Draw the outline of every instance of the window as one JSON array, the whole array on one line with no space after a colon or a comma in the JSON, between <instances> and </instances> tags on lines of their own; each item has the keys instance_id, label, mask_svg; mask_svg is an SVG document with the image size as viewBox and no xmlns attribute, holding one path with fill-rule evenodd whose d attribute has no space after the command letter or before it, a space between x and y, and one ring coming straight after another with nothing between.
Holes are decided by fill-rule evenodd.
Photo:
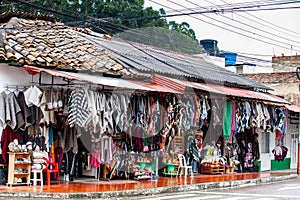
<instances>
[{"instance_id":1,"label":"window","mask_svg":"<svg viewBox=\"0 0 300 200\"><path fill-rule=\"evenodd\" d=\"M270 132L265 132L261 133L261 153L270 153L270 143L269 145L270 141Z\"/></svg>"}]
</instances>

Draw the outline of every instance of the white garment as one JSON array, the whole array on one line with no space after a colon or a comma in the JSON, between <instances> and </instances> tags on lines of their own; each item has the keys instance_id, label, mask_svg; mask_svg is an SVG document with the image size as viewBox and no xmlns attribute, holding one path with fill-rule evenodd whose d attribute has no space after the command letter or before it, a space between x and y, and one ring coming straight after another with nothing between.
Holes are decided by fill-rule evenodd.
<instances>
[{"instance_id":1,"label":"white garment","mask_svg":"<svg viewBox=\"0 0 300 200\"><path fill-rule=\"evenodd\" d=\"M41 90L34 85L35 86L32 86L25 91L24 90L25 101L28 107L33 106L31 105L39 106L41 97L42 95L43 94Z\"/></svg>"},{"instance_id":2,"label":"white garment","mask_svg":"<svg viewBox=\"0 0 300 200\"><path fill-rule=\"evenodd\" d=\"M40 102L40 108L43 114L43 118L41 119L40 123L45 123L47 125L51 124L50 123L50 115L49 111L45 111L45 109L47 102L45 92L47 91L45 90L43 94L42 98Z\"/></svg>"},{"instance_id":3,"label":"white garment","mask_svg":"<svg viewBox=\"0 0 300 200\"><path fill-rule=\"evenodd\" d=\"M262 106L265 118L263 126L264 129L266 129L266 126L271 123L269 123L270 118L270 114L268 110L267 105L263 104L262 105Z\"/></svg>"},{"instance_id":4,"label":"white garment","mask_svg":"<svg viewBox=\"0 0 300 200\"><path fill-rule=\"evenodd\" d=\"M207 118L208 113L207 112L206 102L205 98L203 98L202 113L201 118L202 120L206 118Z\"/></svg>"},{"instance_id":5,"label":"white garment","mask_svg":"<svg viewBox=\"0 0 300 200\"><path fill-rule=\"evenodd\" d=\"M260 127L264 125L264 121L265 119L262 106L260 103L256 103L257 112L258 114L256 119L257 123L257 127Z\"/></svg>"},{"instance_id":6,"label":"white garment","mask_svg":"<svg viewBox=\"0 0 300 200\"><path fill-rule=\"evenodd\" d=\"M93 91L85 89L85 91L87 99L87 103L88 107L87 107L89 114L87 119L85 123L85 127L87 131L90 127L88 126L94 127L93 121L95 104Z\"/></svg>"},{"instance_id":7,"label":"white garment","mask_svg":"<svg viewBox=\"0 0 300 200\"><path fill-rule=\"evenodd\" d=\"M101 155L100 156L101 163L105 163L110 161L113 160L113 153L115 152L116 148L116 147L113 143L113 142L112 138L108 136L105 136L101 138L100 143L101 150L100 151Z\"/></svg>"}]
</instances>

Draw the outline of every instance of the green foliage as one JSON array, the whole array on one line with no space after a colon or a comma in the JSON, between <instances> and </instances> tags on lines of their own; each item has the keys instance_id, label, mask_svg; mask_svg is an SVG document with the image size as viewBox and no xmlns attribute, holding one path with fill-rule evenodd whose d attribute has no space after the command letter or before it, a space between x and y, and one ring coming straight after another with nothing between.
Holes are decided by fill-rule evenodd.
<instances>
[{"instance_id":1,"label":"green foliage","mask_svg":"<svg viewBox=\"0 0 300 200\"><path fill-rule=\"evenodd\" d=\"M140 43L153 46L170 50L180 52L191 54L198 54L202 53L202 49L199 44L196 40L175 30L169 30L168 28L156 27L145 27L147 28L133 29L119 33L115 36L117 37L134 42Z\"/></svg>"},{"instance_id":2,"label":"green foliage","mask_svg":"<svg viewBox=\"0 0 300 200\"><path fill-rule=\"evenodd\" d=\"M4 12L9 10L13 11L34 13L35 14L48 15L56 17L60 21L68 25L79 27L87 27L98 32L107 33L112 35L118 33L128 30L145 27L157 27L168 28L179 32L191 38L197 42L194 30L190 28L189 24L185 22L178 24L174 21L169 22L163 17L166 13L163 9L155 10L151 7L144 8L144 0L32 0L28 1L24 0L0 0L0 11Z\"/></svg>"}]
</instances>

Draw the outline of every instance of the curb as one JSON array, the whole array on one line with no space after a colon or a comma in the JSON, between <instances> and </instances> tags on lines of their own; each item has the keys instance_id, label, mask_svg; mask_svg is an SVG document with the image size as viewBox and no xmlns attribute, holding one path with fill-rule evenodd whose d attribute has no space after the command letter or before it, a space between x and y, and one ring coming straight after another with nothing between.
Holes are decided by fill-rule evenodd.
<instances>
[{"instance_id":1,"label":"curb","mask_svg":"<svg viewBox=\"0 0 300 200\"><path fill-rule=\"evenodd\" d=\"M42 199L46 198L59 199L90 199L120 197L146 196L165 193L179 192L192 191L196 191L210 189L215 189L235 187L242 187L254 185L265 184L286 180L291 179L296 179L300 177L296 174L290 174L292 175L279 176L258 178L254 179L240 180L229 181L223 182L212 182L206 183L194 184L175 186L164 187L152 188L133 190L129 190L115 191L96 193L97 192L81 193L49 193L27 192L11 192L1 191L0 197L29 198L37 198Z\"/></svg>"}]
</instances>

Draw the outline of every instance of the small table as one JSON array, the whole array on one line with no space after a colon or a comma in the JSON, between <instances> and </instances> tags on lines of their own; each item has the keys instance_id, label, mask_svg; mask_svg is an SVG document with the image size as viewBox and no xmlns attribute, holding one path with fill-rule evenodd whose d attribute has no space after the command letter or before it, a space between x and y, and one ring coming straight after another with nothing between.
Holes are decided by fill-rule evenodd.
<instances>
[{"instance_id":1,"label":"small table","mask_svg":"<svg viewBox=\"0 0 300 200\"><path fill-rule=\"evenodd\" d=\"M166 165L166 171L162 174L167 175L172 175L170 176L174 175L178 175L177 174L176 166L179 166L179 164L171 163L164 163L162 164Z\"/></svg>"},{"instance_id":2,"label":"small table","mask_svg":"<svg viewBox=\"0 0 300 200\"><path fill-rule=\"evenodd\" d=\"M136 162L139 163L141 170L145 170L143 169L148 165L146 164L151 164L151 162Z\"/></svg>"}]
</instances>

